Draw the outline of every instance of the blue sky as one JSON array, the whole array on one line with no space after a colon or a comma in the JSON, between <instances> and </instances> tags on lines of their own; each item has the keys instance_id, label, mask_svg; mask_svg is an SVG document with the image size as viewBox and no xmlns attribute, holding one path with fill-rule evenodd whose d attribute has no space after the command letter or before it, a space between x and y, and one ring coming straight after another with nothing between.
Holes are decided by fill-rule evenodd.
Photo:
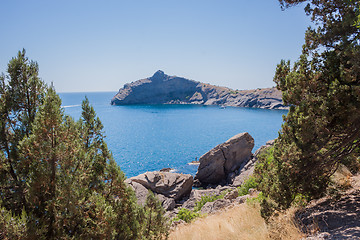
<instances>
[{"instance_id":1,"label":"blue sky","mask_svg":"<svg viewBox=\"0 0 360 240\"><path fill-rule=\"evenodd\" d=\"M58 92L116 91L126 83L150 76L159 69L170 75L175 75L217 85L225 86L235 89L249 89L275 86L272 80L277 63L282 59L296 60L301 52L301 47L304 42L304 33L310 22L303 10L304 5L282 11L277 0L254 0L250 1L228 0L105 0L74 0L51 1L1 0L0 5L0 72L5 72L9 60L16 55L18 50L25 48L29 58L38 62L40 67L40 77L47 83L53 82Z\"/></svg>"}]
</instances>

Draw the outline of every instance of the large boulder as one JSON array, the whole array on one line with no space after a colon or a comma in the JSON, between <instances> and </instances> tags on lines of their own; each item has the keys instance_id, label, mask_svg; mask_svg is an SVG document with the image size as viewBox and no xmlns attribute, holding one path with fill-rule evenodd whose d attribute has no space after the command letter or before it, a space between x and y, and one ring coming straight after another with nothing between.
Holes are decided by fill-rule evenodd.
<instances>
[{"instance_id":1,"label":"large boulder","mask_svg":"<svg viewBox=\"0 0 360 240\"><path fill-rule=\"evenodd\" d=\"M159 194L156 195L156 196L159 200L161 203L163 207L166 211L169 211L174 209L176 205L175 200L172 198L168 198L163 195Z\"/></svg>"},{"instance_id":2,"label":"large boulder","mask_svg":"<svg viewBox=\"0 0 360 240\"><path fill-rule=\"evenodd\" d=\"M217 146L208 152L201 156L199 160L200 164L197 172L195 178L197 180L203 185L210 184L217 184L222 181L226 180L228 175L238 169L243 165L250 160L252 156L251 152L254 146L254 140L249 133L245 132L246 133L241 133L231 138L224 143Z\"/></svg>"},{"instance_id":3,"label":"large boulder","mask_svg":"<svg viewBox=\"0 0 360 240\"><path fill-rule=\"evenodd\" d=\"M126 183L134 190L137 200L137 203L140 205L144 206L148 195L149 194L149 190L142 185L136 182L129 180L131 179L126 179L125 182Z\"/></svg>"},{"instance_id":4,"label":"large boulder","mask_svg":"<svg viewBox=\"0 0 360 240\"><path fill-rule=\"evenodd\" d=\"M140 205L144 206L146 202L146 200L150 190L145 187L139 183L132 181L129 179L125 180L125 181L134 191L137 199L137 203ZM174 199L163 196L165 195L160 194L156 194L157 199L160 201L164 209L167 211L174 209L176 204Z\"/></svg>"},{"instance_id":5,"label":"large boulder","mask_svg":"<svg viewBox=\"0 0 360 240\"><path fill-rule=\"evenodd\" d=\"M127 182L131 185L135 183L139 184L155 193L164 195L165 197L174 199L175 201L190 193L192 188L193 182L193 177L189 174L183 174L167 172L160 172L154 171L156 172L147 172L138 176L127 179Z\"/></svg>"}]
</instances>

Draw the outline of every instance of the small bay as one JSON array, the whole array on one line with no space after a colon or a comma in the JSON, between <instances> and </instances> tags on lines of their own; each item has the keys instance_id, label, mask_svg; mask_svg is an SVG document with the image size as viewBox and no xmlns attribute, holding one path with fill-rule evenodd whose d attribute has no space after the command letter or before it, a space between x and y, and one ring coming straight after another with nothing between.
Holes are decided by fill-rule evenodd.
<instances>
[{"instance_id":1,"label":"small bay","mask_svg":"<svg viewBox=\"0 0 360 240\"><path fill-rule=\"evenodd\" d=\"M241 132L248 132L255 140L255 146L253 152L267 141L276 138L282 123L282 115L286 114L287 110L273 110L249 108L244 108L194 105L146 105L114 106L110 105L110 100L117 92L93 92L85 93L59 93L65 113L78 120L81 114L81 102L87 96L97 115L103 123L108 147L112 151L114 158L126 175L130 177L149 171L159 170L163 168L172 168L179 172L195 175L197 168L196 166L187 164L196 159L220 143Z\"/></svg>"}]
</instances>

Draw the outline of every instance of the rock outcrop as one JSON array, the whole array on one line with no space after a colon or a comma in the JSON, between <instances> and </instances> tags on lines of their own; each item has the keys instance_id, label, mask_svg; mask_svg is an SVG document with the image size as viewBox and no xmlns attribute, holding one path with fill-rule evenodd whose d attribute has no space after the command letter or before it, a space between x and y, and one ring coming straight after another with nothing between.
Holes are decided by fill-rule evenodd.
<instances>
[{"instance_id":1,"label":"rock outcrop","mask_svg":"<svg viewBox=\"0 0 360 240\"><path fill-rule=\"evenodd\" d=\"M200 164L197 172L195 177L196 181L199 181L202 185L213 184L218 184L228 178L228 175L234 172L249 161L252 155L251 152L254 146L254 139L247 133L241 133L231 138L224 143L221 144L212 149L199 158Z\"/></svg>"},{"instance_id":2,"label":"rock outcrop","mask_svg":"<svg viewBox=\"0 0 360 240\"><path fill-rule=\"evenodd\" d=\"M149 193L149 189L146 188L142 185L136 182L129 180L131 179L126 179L125 182L126 183L134 190L137 200L137 203L140 205L144 205L146 201L146 199Z\"/></svg>"},{"instance_id":3,"label":"rock outcrop","mask_svg":"<svg viewBox=\"0 0 360 240\"><path fill-rule=\"evenodd\" d=\"M268 88L252 90L233 90L229 88L216 86L195 81L175 76L169 76L159 70L152 77L125 84L113 98L110 103L113 105L150 104L193 104L214 105L258 108L275 109L288 109L283 105L281 92L275 88Z\"/></svg>"},{"instance_id":4,"label":"rock outcrop","mask_svg":"<svg viewBox=\"0 0 360 240\"><path fill-rule=\"evenodd\" d=\"M188 174L183 174L167 172L158 172L147 172L138 176L127 179L126 182L127 183L134 188L138 200L143 198L145 194L145 190L150 190L155 193L163 195L164 197L174 199L175 201L190 193L192 188L193 182L193 177ZM144 202L143 201L138 202Z\"/></svg>"},{"instance_id":5,"label":"rock outcrop","mask_svg":"<svg viewBox=\"0 0 360 240\"><path fill-rule=\"evenodd\" d=\"M232 182L231 186L237 187L242 185L246 179L248 179L253 173L255 168L255 164L258 158L259 154L263 153L266 149L270 147L274 144L275 140L271 140L267 142L266 143L266 144L262 146L257 150L255 152L251 159L242 167L238 169L235 173L232 179L228 179L228 182Z\"/></svg>"},{"instance_id":6,"label":"rock outcrop","mask_svg":"<svg viewBox=\"0 0 360 240\"><path fill-rule=\"evenodd\" d=\"M212 202L207 202L201 209L201 213L204 214L209 214L217 212L222 209L227 207L231 205L231 201L227 199L219 199Z\"/></svg>"},{"instance_id":7,"label":"rock outcrop","mask_svg":"<svg viewBox=\"0 0 360 240\"><path fill-rule=\"evenodd\" d=\"M246 132L237 135L231 138L224 143L217 146L202 156L199 160L200 164L195 179L207 189L193 189L194 181L193 177L188 174L173 173L170 168L163 169L159 171L145 173L125 180L128 185L133 188L139 204L143 206L150 191L154 193L166 211L169 218L173 218L179 213L179 209L183 208L194 210L197 202L201 201L202 197L207 196L223 196L212 202L207 202L201 209L201 214L211 214L234 205L243 203L250 197L258 193L253 189L249 189L249 194L244 196L238 196L238 188L253 172L255 163L258 155L262 153L265 149L273 145L274 140L269 141L257 150L254 155L251 152L254 146L254 139Z\"/></svg>"},{"instance_id":8,"label":"rock outcrop","mask_svg":"<svg viewBox=\"0 0 360 240\"><path fill-rule=\"evenodd\" d=\"M199 202L203 196L211 196L220 195L221 192L220 189L193 189L188 199L182 204L182 208L193 210L196 204L196 202Z\"/></svg>"}]
</instances>

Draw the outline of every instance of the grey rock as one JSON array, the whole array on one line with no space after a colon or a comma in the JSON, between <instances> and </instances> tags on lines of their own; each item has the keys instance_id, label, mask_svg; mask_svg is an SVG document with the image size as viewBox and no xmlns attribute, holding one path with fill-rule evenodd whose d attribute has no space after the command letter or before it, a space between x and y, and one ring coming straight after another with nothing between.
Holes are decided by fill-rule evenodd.
<instances>
[{"instance_id":1,"label":"grey rock","mask_svg":"<svg viewBox=\"0 0 360 240\"><path fill-rule=\"evenodd\" d=\"M226 179L228 175L238 169L243 164L250 160L252 154L251 152L254 146L254 139L247 133L240 133L214 148L199 158L200 164L198 170L196 174L195 179L199 180L203 184L217 184Z\"/></svg>"},{"instance_id":2,"label":"grey rock","mask_svg":"<svg viewBox=\"0 0 360 240\"><path fill-rule=\"evenodd\" d=\"M240 196L236 198L234 202L240 204L245 203L248 198L250 198L250 195L243 195L245 196Z\"/></svg>"},{"instance_id":3,"label":"grey rock","mask_svg":"<svg viewBox=\"0 0 360 240\"><path fill-rule=\"evenodd\" d=\"M225 208L226 207L231 206L231 201L227 199L219 199L212 202L207 202L201 209L201 213L204 214L209 214L214 213L220 210Z\"/></svg>"},{"instance_id":4,"label":"grey rock","mask_svg":"<svg viewBox=\"0 0 360 240\"><path fill-rule=\"evenodd\" d=\"M263 145L258 149L255 151L254 156L257 157L262 153L268 148L274 145L276 139L271 140L267 141L265 145Z\"/></svg>"},{"instance_id":5,"label":"grey rock","mask_svg":"<svg viewBox=\"0 0 360 240\"><path fill-rule=\"evenodd\" d=\"M331 234L327 232L320 232L322 233L317 233L311 236L309 236L305 238L302 239L311 240L317 240L334 239L339 239L337 238L332 238ZM350 239L355 236L348 236L348 238L344 236L344 238L338 238L341 239ZM353 239L355 239L354 237Z\"/></svg>"},{"instance_id":6,"label":"grey rock","mask_svg":"<svg viewBox=\"0 0 360 240\"><path fill-rule=\"evenodd\" d=\"M174 169L170 168L164 168L159 171L161 172L170 172Z\"/></svg>"},{"instance_id":7,"label":"grey rock","mask_svg":"<svg viewBox=\"0 0 360 240\"><path fill-rule=\"evenodd\" d=\"M175 201L186 195L190 193L192 188L193 182L193 177L189 174L183 174L167 172L158 172L147 172L143 174L128 179L127 181L135 182L140 184L146 188L149 189L155 193L161 194L169 198L173 198Z\"/></svg>"},{"instance_id":8,"label":"grey rock","mask_svg":"<svg viewBox=\"0 0 360 240\"><path fill-rule=\"evenodd\" d=\"M137 200L138 204L144 206L147 197L149 193L149 190L142 185L136 182L129 180L131 179L126 179L125 182L126 183L134 190Z\"/></svg>"},{"instance_id":9,"label":"grey rock","mask_svg":"<svg viewBox=\"0 0 360 240\"><path fill-rule=\"evenodd\" d=\"M164 215L166 217L171 220L172 219L176 217L179 212L179 208L176 208L170 211L166 211Z\"/></svg>"},{"instance_id":10,"label":"grey rock","mask_svg":"<svg viewBox=\"0 0 360 240\"><path fill-rule=\"evenodd\" d=\"M231 191L235 189L234 187L227 185L221 186L223 185L220 185L215 188L215 189L219 191L221 193L223 193L225 191Z\"/></svg>"},{"instance_id":11,"label":"grey rock","mask_svg":"<svg viewBox=\"0 0 360 240\"><path fill-rule=\"evenodd\" d=\"M247 162L245 166L239 169L238 173L234 178L231 185L235 187L241 186L247 178L248 179L253 173L255 168L255 164L257 160L258 159L254 157L249 161Z\"/></svg>"},{"instance_id":12,"label":"grey rock","mask_svg":"<svg viewBox=\"0 0 360 240\"><path fill-rule=\"evenodd\" d=\"M267 142L266 143L266 144L262 146L257 150L255 151L254 155L244 166L239 168L239 171L238 171L236 176L233 178L232 183L231 185L235 187L241 186L244 182L247 179L253 174L255 167L255 163L257 162L257 158L261 153L274 144L275 140L271 140ZM231 182L230 179L229 182Z\"/></svg>"},{"instance_id":13,"label":"grey rock","mask_svg":"<svg viewBox=\"0 0 360 240\"><path fill-rule=\"evenodd\" d=\"M218 195L220 194L220 190L216 189L211 189L201 190L193 189L190 194L189 198L183 203L182 207L191 210L195 208L196 202L200 201L202 196L211 196Z\"/></svg>"},{"instance_id":14,"label":"grey rock","mask_svg":"<svg viewBox=\"0 0 360 240\"><path fill-rule=\"evenodd\" d=\"M150 190L146 188L142 185L141 184L134 181L132 181L129 179L128 179L124 181L130 186L131 186L135 193L137 199L137 203L140 205L144 206L146 202L146 200ZM163 208L167 211L174 209L176 204L174 199L163 196L165 195L160 194L156 194L156 196L158 199L162 204Z\"/></svg>"},{"instance_id":15,"label":"grey rock","mask_svg":"<svg viewBox=\"0 0 360 240\"><path fill-rule=\"evenodd\" d=\"M233 190L227 193L224 197L224 199L227 199L231 201L237 198L239 194L238 190L236 189L234 190Z\"/></svg>"},{"instance_id":16,"label":"grey rock","mask_svg":"<svg viewBox=\"0 0 360 240\"><path fill-rule=\"evenodd\" d=\"M130 83L125 84L111 100L112 105L147 104L192 104L215 105L259 108L276 109L287 109L288 107L284 106L282 100L282 92L274 88L269 88L250 90L233 90L229 88L216 86L176 76L167 76L164 72L159 70L151 77L143 79Z\"/></svg>"},{"instance_id":17,"label":"grey rock","mask_svg":"<svg viewBox=\"0 0 360 240\"><path fill-rule=\"evenodd\" d=\"M170 211L174 209L176 205L176 203L174 199L166 197L165 196L161 194L158 194L156 195L159 200L162 204L163 208L167 211Z\"/></svg>"},{"instance_id":18,"label":"grey rock","mask_svg":"<svg viewBox=\"0 0 360 240\"><path fill-rule=\"evenodd\" d=\"M234 180L236 176L236 173L237 171L233 172L232 172L227 175L227 181L228 183L232 183Z\"/></svg>"}]
</instances>

